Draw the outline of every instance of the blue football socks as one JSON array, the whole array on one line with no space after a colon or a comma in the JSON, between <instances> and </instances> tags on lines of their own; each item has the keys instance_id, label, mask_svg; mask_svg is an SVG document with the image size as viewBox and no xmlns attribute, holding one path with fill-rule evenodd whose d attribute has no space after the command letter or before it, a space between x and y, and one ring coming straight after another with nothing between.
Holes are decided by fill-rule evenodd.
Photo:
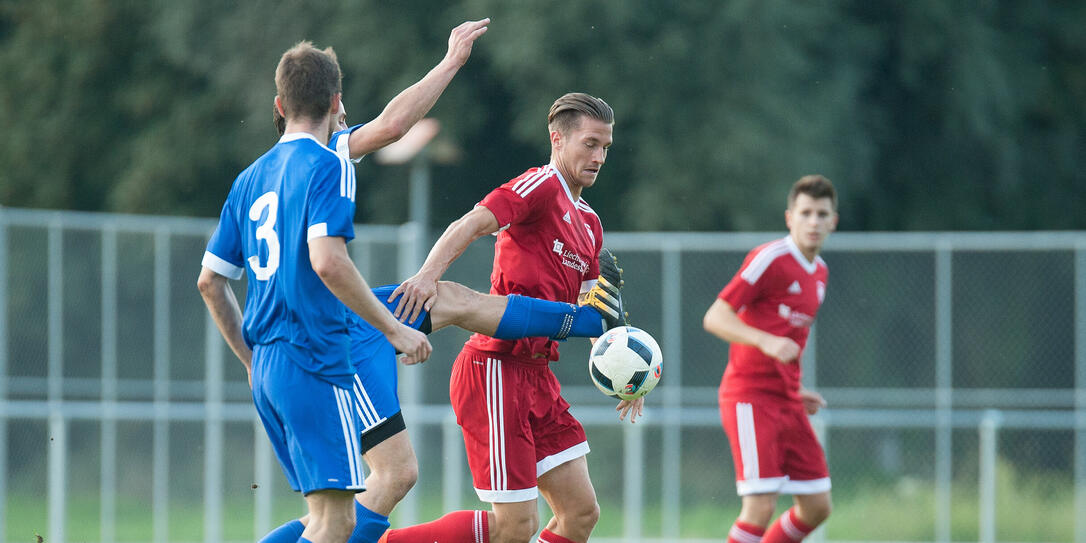
<instances>
[{"instance_id":1,"label":"blue football socks","mask_svg":"<svg viewBox=\"0 0 1086 543\"><path fill-rule=\"evenodd\" d=\"M296 519L277 528L261 539L259 543L294 543L298 541L304 531L304 525Z\"/></svg>"},{"instance_id":2,"label":"blue football socks","mask_svg":"<svg viewBox=\"0 0 1086 543\"><path fill-rule=\"evenodd\" d=\"M507 296L508 304L496 331L493 337L508 340L529 337L547 337L560 340L569 337L599 337L605 331L602 317L596 309L588 306L577 306L572 304L542 300L520 295L512 294Z\"/></svg>"},{"instance_id":3,"label":"blue football socks","mask_svg":"<svg viewBox=\"0 0 1086 543\"><path fill-rule=\"evenodd\" d=\"M356 500L355 503L356 523L355 528L350 537L347 543L376 543L379 539L390 526L389 520L387 516L381 515L367 508Z\"/></svg>"}]
</instances>

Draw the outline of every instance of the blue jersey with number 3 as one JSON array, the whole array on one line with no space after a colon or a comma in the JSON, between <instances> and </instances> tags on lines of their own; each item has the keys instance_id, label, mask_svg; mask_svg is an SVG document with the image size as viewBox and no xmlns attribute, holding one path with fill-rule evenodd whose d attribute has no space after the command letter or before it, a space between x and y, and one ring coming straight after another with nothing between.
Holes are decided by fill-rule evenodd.
<instances>
[{"instance_id":1,"label":"blue jersey with number 3","mask_svg":"<svg viewBox=\"0 0 1086 543\"><path fill-rule=\"evenodd\" d=\"M355 210L355 173L352 164L306 133L290 133L237 177L222 210L218 226L210 240L202 264L227 278L238 279L244 271L247 276L248 288L244 312L243 334L249 346L284 341L290 345L291 358L306 371L350 388L354 372L349 356L348 315L350 310L332 294L313 270L310 263L308 240L326 236L344 237L348 241L354 237L353 222Z\"/></svg>"}]
</instances>

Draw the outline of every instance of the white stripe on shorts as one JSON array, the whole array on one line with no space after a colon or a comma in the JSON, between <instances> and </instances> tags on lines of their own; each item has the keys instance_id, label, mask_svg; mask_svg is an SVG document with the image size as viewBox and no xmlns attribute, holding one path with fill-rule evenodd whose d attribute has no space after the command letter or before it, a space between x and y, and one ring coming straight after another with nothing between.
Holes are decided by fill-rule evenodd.
<instances>
[{"instance_id":1,"label":"white stripe on shorts","mask_svg":"<svg viewBox=\"0 0 1086 543\"><path fill-rule=\"evenodd\" d=\"M750 403L736 403L736 411L737 431L743 468L743 479L749 481L758 480L760 476L758 453L752 406Z\"/></svg>"},{"instance_id":2,"label":"white stripe on shorts","mask_svg":"<svg viewBox=\"0 0 1086 543\"><path fill-rule=\"evenodd\" d=\"M363 424L362 434L364 434L373 428L385 421L388 417L382 417L374 405L370 397L366 391L357 373L355 376L355 384L353 388L356 400L356 409Z\"/></svg>"},{"instance_id":3,"label":"white stripe on shorts","mask_svg":"<svg viewBox=\"0 0 1086 543\"><path fill-rule=\"evenodd\" d=\"M337 402L344 438L349 470L351 479L351 488L363 487L363 477L361 471L359 435L352 416L352 403L350 393L346 390L336 386L332 386Z\"/></svg>"},{"instance_id":4,"label":"white stripe on shorts","mask_svg":"<svg viewBox=\"0 0 1086 543\"><path fill-rule=\"evenodd\" d=\"M503 400L501 360L488 358L486 368L486 397L488 416L491 490L508 490L507 471L505 457Z\"/></svg>"}]
</instances>

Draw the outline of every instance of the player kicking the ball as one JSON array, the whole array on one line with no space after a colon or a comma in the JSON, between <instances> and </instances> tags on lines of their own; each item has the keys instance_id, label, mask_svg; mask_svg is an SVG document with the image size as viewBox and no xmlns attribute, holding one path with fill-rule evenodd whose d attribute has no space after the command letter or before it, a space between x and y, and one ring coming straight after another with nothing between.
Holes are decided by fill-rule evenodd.
<instances>
[{"instance_id":1,"label":"player kicking the ball","mask_svg":"<svg viewBox=\"0 0 1086 543\"><path fill-rule=\"evenodd\" d=\"M537 497L542 495L554 513L538 539L547 543L586 542L597 521L599 508L585 458L589 448L583 427L571 414L548 363L558 359L557 344L543 336L511 341L479 333L468 341L454 364L450 385L450 399L463 433L474 487L480 500L492 503L493 511L457 511L425 524L387 531L386 543L525 543L531 541L539 528ZM546 165L531 169L490 192L474 209L450 225L435 245L418 273L395 291L404 295L396 315L413 321L415 313L441 298L438 279L472 241L489 234L497 234L491 285L491 294L519 294L563 302L598 300L621 284L616 260L602 245L602 221L581 197L583 189L593 186L612 142L613 110L604 100L585 94L569 93L554 102L547 117L552 160ZM629 414L631 421L641 414L643 398L619 403L620 419ZM622 318L621 304L599 304Z\"/></svg>"},{"instance_id":2,"label":"player kicking the ball","mask_svg":"<svg viewBox=\"0 0 1086 543\"><path fill-rule=\"evenodd\" d=\"M785 218L790 235L751 250L741 267L704 316L704 329L730 343L729 358L719 391L720 416L731 447L742 509L728 536L728 543L798 543L827 518L831 512L830 481L825 456L807 417L826 405L820 394L801 387L800 359L812 324L825 295L828 273L825 262L818 256L824 242L837 225L836 192L830 181L819 175L808 175L796 181L789 194ZM770 527L779 493L793 494L795 504Z\"/></svg>"}]
</instances>

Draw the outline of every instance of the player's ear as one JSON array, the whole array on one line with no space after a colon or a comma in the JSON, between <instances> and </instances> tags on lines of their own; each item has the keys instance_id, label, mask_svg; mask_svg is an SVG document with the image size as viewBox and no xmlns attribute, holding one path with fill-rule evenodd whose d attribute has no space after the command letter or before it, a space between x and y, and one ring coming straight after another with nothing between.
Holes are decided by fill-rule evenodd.
<instances>
[{"instance_id":1,"label":"player's ear","mask_svg":"<svg viewBox=\"0 0 1086 543\"><path fill-rule=\"evenodd\" d=\"M281 99L279 95L274 96L274 105L277 110L281 116L285 119L286 117L284 109L282 105Z\"/></svg>"},{"instance_id":2,"label":"player's ear","mask_svg":"<svg viewBox=\"0 0 1086 543\"><path fill-rule=\"evenodd\" d=\"M336 93L332 96L329 108L329 113L334 116L339 114L339 104L341 103L342 93Z\"/></svg>"},{"instance_id":3,"label":"player's ear","mask_svg":"<svg viewBox=\"0 0 1086 543\"><path fill-rule=\"evenodd\" d=\"M550 133L550 141L553 148L557 149L561 147L562 140L561 133L557 130L552 130Z\"/></svg>"}]
</instances>

